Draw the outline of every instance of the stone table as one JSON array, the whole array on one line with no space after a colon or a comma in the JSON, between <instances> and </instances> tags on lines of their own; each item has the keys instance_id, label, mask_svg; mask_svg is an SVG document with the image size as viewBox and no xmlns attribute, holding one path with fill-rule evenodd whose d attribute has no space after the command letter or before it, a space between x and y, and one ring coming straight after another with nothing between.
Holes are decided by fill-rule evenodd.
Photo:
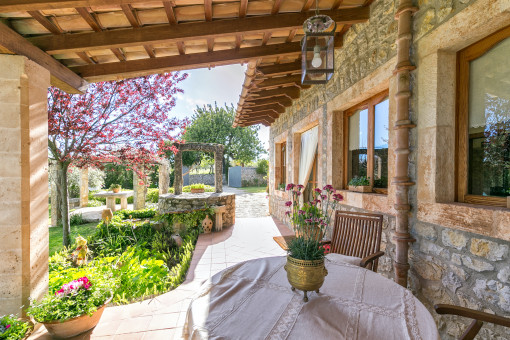
<instances>
[{"instance_id":1,"label":"stone table","mask_svg":"<svg viewBox=\"0 0 510 340\"><path fill-rule=\"evenodd\" d=\"M106 192L100 192L93 195L96 197L106 197L106 202L107 208L110 208L112 212L116 212L116 206L115 202L116 198L120 198L121 204L121 210L127 209L127 198L133 196L134 192L132 191L121 191L117 193L116 193L110 191Z\"/></svg>"}]
</instances>

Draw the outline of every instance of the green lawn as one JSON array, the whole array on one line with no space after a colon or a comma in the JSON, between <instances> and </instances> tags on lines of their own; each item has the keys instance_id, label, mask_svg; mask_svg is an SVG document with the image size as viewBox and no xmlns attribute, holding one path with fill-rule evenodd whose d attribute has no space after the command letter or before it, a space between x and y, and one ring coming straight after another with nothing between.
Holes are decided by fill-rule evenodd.
<instances>
[{"instance_id":1,"label":"green lawn","mask_svg":"<svg viewBox=\"0 0 510 340\"><path fill-rule=\"evenodd\" d=\"M62 240L62 227L49 227L49 253L51 257L54 253L63 249ZM71 239L73 242L75 238L80 235L85 238L86 238L94 233L98 222L92 222L94 223L89 223L77 226L71 226Z\"/></svg>"},{"instance_id":2,"label":"green lawn","mask_svg":"<svg viewBox=\"0 0 510 340\"><path fill-rule=\"evenodd\" d=\"M261 187L243 187L239 189L246 191L250 193L262 193L266 192L266 187L265 186Z\"/></svg>"}]
</instances>

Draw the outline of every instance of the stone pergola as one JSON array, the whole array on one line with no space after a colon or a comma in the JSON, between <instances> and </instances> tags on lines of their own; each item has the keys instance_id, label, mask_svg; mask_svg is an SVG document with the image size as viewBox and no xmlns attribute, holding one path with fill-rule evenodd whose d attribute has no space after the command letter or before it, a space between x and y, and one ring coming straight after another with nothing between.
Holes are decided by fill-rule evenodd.
<instances>
[{"instance_id":1,"label":"stone pergola","mask_svg":"<svg viewBox=\"0 0 510 340\"><path fill-rule=\"evenodd\" d=\"M219 193L223 192L222 186L223 182L223 160L224 146L220 144L202 143L175 143L174 145L179 151L175 154L174 173L175 171L174 183L174 192L176 196L182 194L182 152L186 151L190 151L213 152L215 161L215 192Z\"/></svg>"}]
</instances>

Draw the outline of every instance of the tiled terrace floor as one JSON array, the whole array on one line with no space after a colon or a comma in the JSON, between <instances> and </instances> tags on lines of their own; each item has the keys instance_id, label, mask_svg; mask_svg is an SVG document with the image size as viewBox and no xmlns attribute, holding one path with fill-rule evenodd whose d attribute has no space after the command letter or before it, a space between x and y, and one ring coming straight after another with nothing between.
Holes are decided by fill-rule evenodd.
<instances>
[{"instance_id":1,"label":"tiled terrace floor","mask_svg":"<svg viewBox=\"0 0 510 340\"><path fill-rule=\"evenodd\" d=\"M172 339L181 339L182 329L187 311L191 298L204 281L216 273L230 266L246 260L272 256L285 255L284 251L273 241L272 236L291 234L286 227L269 217L259 218L240 218L236 220L235 226L210 234L201 234L198 240L186 281L175 290L152 299L141 302L122 306L110 307L106 309L99 324L94 330L78 336L72 339L120 339L124 340L139 339L145 340ZM41 326L29 339L52 339Z\"/></svg>"}]
</instances>

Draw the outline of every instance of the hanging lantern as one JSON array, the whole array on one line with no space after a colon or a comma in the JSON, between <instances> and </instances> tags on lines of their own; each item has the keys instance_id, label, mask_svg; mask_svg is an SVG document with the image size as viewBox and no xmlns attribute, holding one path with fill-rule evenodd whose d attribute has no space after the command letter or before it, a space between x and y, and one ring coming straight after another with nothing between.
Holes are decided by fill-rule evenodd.
<instances>
[{"instance_id":1,"label":"hanging lantern","mask_svg":"<svg viewBox=\"0 0 510 340\"><path fill-rule=\"evenodd\" d=\"M318 8L316 8L316 15L306 20L303 25L305 35L302 40L302 84L325 84L330 80L334 72L334 37L336 30L336 23L328 16L318 14Z\"/></svg>"}]
</instances>

